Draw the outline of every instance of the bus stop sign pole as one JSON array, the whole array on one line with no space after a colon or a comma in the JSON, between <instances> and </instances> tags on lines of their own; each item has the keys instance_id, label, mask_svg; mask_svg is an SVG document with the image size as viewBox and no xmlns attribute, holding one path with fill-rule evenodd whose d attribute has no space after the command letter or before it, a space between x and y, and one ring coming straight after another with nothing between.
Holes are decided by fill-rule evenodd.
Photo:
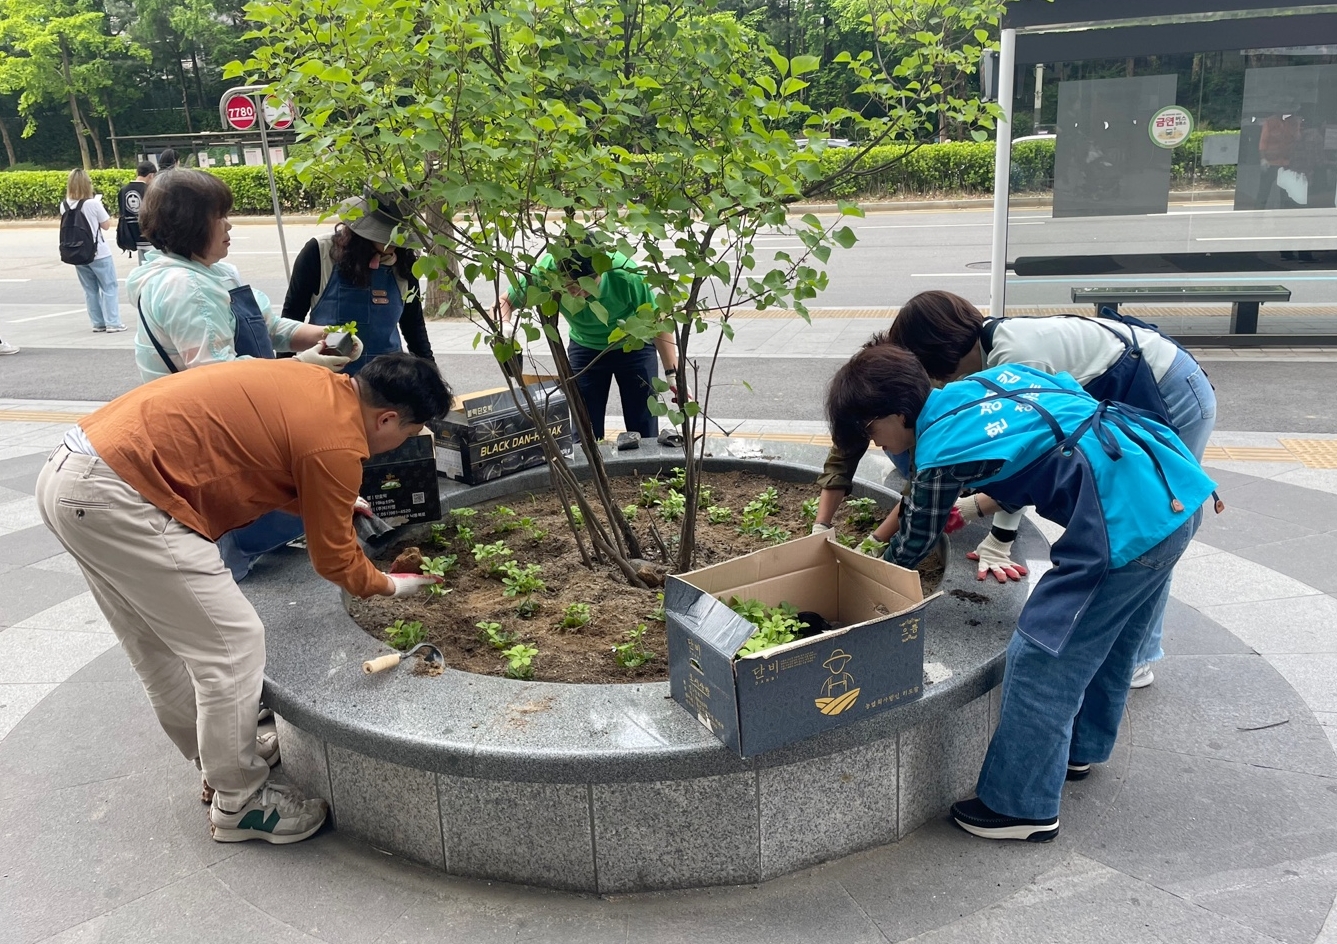
<instances>
[{"instance_id":1,"label":"bus stop sign pole","mask_svg":"<svg viewBox=\"0 0 1337 944\"><path fill-rule=\"evenodd\" d=\"M248 130L254 125L258 125L264 162L266 168L286 278L291 279L291 272L286 244L281 208L267 135L267 118L265 110L265 86L244 86L231 89L224 93L220 102L220 117L224 124L238 130ZM228 107L239 98L250 101L252 108L250 115L245 114L244 109Z\"/></svg>"},{"instance_id":2,"label":"bus stop sign pole","mask_svg":"<svg viewBox=\"0 0 1337 944\"><path fill-rule=\"evenodd\" d=\"M990 282L990 316L996 318L1005 316L1006 270L1010 173L1011 126L1014 86L1016 29L1003 29L1000 35L998 101L1003 114L996 126L996 139Z\"/></svg>"}]
</instances>

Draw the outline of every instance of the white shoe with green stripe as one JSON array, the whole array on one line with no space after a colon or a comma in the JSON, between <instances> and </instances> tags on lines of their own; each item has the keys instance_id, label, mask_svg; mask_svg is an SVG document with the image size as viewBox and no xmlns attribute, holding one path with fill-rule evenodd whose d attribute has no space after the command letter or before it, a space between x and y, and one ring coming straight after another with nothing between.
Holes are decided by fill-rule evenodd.
<instances>
[{"instance_id":1,"label":"white shoe with green stripe","mask_svg":"<svg viewBox=\"0 0 1337 944\"><path fill-rule=\"evenodd\" d=\"M229 812L222 808L216 794L210 809L211 833L214 840L221 842L238 842L256 839L275 844L286 844L301 841L313 835L325 821L329 808L323 799L306 799L295 787L267 782L237 812Z\"/></svg>"}]
</instances>

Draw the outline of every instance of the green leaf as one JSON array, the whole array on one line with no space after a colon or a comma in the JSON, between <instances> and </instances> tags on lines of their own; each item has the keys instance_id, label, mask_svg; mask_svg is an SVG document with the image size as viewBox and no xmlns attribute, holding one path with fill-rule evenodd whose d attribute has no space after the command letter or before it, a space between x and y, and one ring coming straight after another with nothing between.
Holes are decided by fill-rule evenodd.
<instances>
[{"instance_id":1,"label":"green leaf","mask_svg":"<svg viewBox=\"0 0 1337 944\"><path fill-rule=\"evenodd\" d=\"M842 248L849 249L856 243L857 237L853 231L847 226L838 229L832 232L831 236Z\"/></svg>"},{"instance_id":2,"label":"green leaf","mask_svg":"<svg viewBox=\"0 0 1337 944\"><path fill-rule=\"evenodd\" d=\"M811 55L801 55L793 58L790 62L791 75L797 76L815 71L820 67L821 61L819 57Z\"/></svg>"}]
</instances>

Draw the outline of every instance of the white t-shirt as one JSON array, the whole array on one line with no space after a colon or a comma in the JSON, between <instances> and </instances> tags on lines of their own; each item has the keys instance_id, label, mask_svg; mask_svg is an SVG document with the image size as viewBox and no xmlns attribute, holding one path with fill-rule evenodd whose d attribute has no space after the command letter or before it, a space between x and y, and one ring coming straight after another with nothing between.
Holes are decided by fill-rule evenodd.
<instances>
[{"instance_id":1,"label":"white t-shirt","mask_svg":"<svg viewBox=\"0 0 1337 944\"><path fill-rule=\"evenodd\" d=\"M114 255L112 249L105 236L105 231L101 228L101 224L111 218L103 205L101 195L95 195L90 199L84 202L82 210L96 238L97 248L94 261ZM79 202L66 199L62 202L62 212L72 208Z\"/></svg>"},{"instance_id":2,"label":"white t-shirt","mask_svg":"<svg viewBox=\"0 0 1337 944\"><path fill-rule=\"evenodd\" d=\"M1154 378L1159 383L1169 370L1179 350L1175 344L1155 332L1127 326L1118 322L1082 317L1013 317L1002 319L993 333L993 345L985 358L985 367L1013 364L1025 365L1050 374L1067 372L1082 386L1107 371L1124 352L1125 346L1111 331L1128 338L1130 332L1134 333Z\"/></svg>"}]
</instances>

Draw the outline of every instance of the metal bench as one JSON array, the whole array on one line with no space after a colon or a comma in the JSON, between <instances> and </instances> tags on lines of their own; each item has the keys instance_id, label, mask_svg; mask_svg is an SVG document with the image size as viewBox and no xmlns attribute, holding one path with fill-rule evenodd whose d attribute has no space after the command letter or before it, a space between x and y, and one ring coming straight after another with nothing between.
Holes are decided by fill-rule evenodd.
<instances>
[{"instance_id":1,"label":"metal bench","mask_svg":"<svg viewBox=\"0 0 1337 944\"><path fill-rule=\"evenodd\" d=\"M1096 287L1071 289L1071 298L1074 303L1086 302L1093 305L1098 313L1102 307L1110 307L1116 311L1121 303L1139 304L1232 303L1230 334L1257 334L1260 305L1266 302L1283 302L1291 300L1291 291L1282 285L1198 286L1161 286L1149 287Z\"/></svg>"}]
</instances>

